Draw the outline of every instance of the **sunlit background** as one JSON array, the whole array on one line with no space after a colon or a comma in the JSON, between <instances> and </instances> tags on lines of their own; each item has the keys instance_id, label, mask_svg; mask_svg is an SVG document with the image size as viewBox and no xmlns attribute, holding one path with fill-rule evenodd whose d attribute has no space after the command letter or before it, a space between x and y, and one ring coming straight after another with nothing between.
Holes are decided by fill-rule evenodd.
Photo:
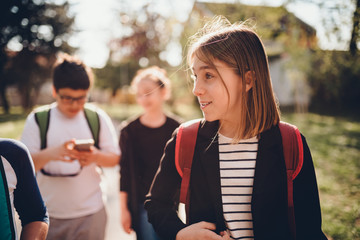
<instances>
[{"instance_id":1,"label":"sunlit background","mask_svg":"<svg viewBox=\"0 0 360 240\"><path fill-rule=\"evenodd\" d=\"M331 240L360 240L360 110L360 23L353 29L355 7L360 14L360 0L253 0L221 1L209 0L205 2L192 0L69 0L69 7L64 0L0 0L0 137L19 139L28 113L35 107L54 101L51 92L52 84L51 73L52 65L61 51L77 55L88 65L92 67L95 75L95 84L91 91L90 100L103 108L109 115L116 126L122 121L141 113L129 85L133 76L139 68L157 64L166 69L173 85L172 98L167 102L166 109L186 120L201 117L197 101L192 94L186 64L183 59L186 52L187 38L203 25L203 17L218 14L226 15L233 22L253 13L257 29L264 43L268 56L273 87L282 113L282 120L295 124L307 138L313 158L318 181L323 220L323 230ZM109 224L106 240L133 240L136 236L125 234L119 226L118 182L119 174L115 168L104 173L105 183L104 188L109 216ZM47 11L33 14L29 9L41 6L48 7ZM25 16L21 15L20 8L24 8Z\"/></svg>"},{"instance_id":2,"label":"sunlit background","mask_svg":"<svg viewBox=\"0 0 360 240\"><path fill-rule=\"evenodd\" d=\"M76 17L76 25L80 32L72 37L70 43L75 46L80 48L78 54L88 65L99 68L104 66L107 60L109 53L107 45L110 40L124 34L119 19L119 10L129 9L131 11L135 11L145 4L152 2L153 8L165 17L174 16L181 22L185 22L188 18L195 0L154 0L150 1L142 0L69 0L72 5L71 11ZM350 6L342 11L344 13L336 20L342 23L342 30L343 32L341 42L333 35L327 36L322 19L326 17L327 12L321 10L318 4L319 1L293 1L287 4L287 9L301 19L316 29L320 47L324 49L346 49L350 35L352 24L351 19L354 7ZM251 5L256 5L279 6L286 3L286 0L255 0L227 1L211 0L207 2L238 2ZM167 49L168 53L168 62L174 66L181 64L181 46L174 44ZM332 0L322 1L328 5L334 4Z\"/></svg>"}]
</instances>

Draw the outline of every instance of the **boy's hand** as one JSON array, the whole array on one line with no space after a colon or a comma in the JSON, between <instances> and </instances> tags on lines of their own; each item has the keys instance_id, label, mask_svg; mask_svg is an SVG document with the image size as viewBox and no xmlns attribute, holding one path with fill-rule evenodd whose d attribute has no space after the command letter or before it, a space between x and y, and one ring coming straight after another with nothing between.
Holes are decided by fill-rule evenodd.
<instances>
[{"instance_id":1,"label":"boy's hand","mask_svg":"<svg viewBox=\"0 0 360 240\"><path fill-rule=\"evenodd\" d=\"M51 156L48 157L49 160L53 160L53 159L69 162L73 161L76 157L76 156L73 151L73 148L74 140L70 140L70 141L65 142L61 145L54 147L50 147L43 150L50 154Z\"/></svg>"},{"instance_id":2,"label":"boy's hand","mask_svg":"<svg viewBox=\"0 0 360 240\"><path fill-rule=\"evenodd\" d=\"M230 240L230 238L229 234L225 231L221 232L221 236L217 234L213 231L216 230L216 225L212 223L206 222L198 222L200 223L193 224L179 231L177 235L176 236L176 240Z\"/></svg>"},{"instance_id":3,"label":"boy's hand","mask_svg":"<svg viewBox=\"0 0 360 240\"><path fill-rule=\"evenodd\" d=\"M96 163L97 165L98 159L98 153L100 152L96 147L92 146L90 147L90 151L79 151L74 149L73 151L75 152L76 158L79 162L81 166L86 166L92 163Z\"/></svg>"}]
</instances>

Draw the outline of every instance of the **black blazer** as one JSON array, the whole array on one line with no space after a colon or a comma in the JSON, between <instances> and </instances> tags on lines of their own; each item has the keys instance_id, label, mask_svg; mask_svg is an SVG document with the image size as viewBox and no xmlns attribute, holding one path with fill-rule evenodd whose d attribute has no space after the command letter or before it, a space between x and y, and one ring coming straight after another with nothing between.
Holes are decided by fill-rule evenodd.
<instances>
[{"instance_id":1,"label":"black blazer","mask_svg":"<svg viewBox=\"0 0 360 240\"><path fill-rule=\"evenodd\" d=\"M278 126L274 126L260 135L251 206L253 219L254 235L256 240L266 239L289 240L291 237L288 223L286 169L283 153L281 135ZM189 224L204 221L215 223L219 232L226 229L223 213L220 183L219 156L217 139L218 121L202 123L198 135L193 161L190 184L190 194ZM176 170L174 158L176 135L177 131L175 131L172 138L168 142L158 171L144 205L148 211L149 220L153 225L158 234L165 240L175 239L177 232L186 226L178 217L176 211L171 210L180 187L181 179ZM304 163L301 171L294 181L294 202L297 240L326 239L321 229L321 214L315 173L310 152L303 136L304 154Z\"/></svg>"}]
</instances>

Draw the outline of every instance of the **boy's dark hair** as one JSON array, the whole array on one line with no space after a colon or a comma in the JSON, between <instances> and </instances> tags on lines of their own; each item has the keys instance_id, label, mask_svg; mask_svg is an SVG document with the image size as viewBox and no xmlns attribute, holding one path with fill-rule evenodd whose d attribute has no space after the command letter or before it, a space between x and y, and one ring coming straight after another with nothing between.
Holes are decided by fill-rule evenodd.
<instances>
[{"instance_id":1,"label":"boy's dark hair","mask_svg":"<svg viewBox=\"0 0 360 240\"><path fill-rule=\"evenodd\" d=\"M70 88L75 90L79 89L83 89L85 90L89 89L92 84L93 80L93 74L90 68L84 64L81 60L73 56L67 54L63 54L54 65L53 74L53 84L56 91L62 88Z\"/></svg>"}]
</instances>

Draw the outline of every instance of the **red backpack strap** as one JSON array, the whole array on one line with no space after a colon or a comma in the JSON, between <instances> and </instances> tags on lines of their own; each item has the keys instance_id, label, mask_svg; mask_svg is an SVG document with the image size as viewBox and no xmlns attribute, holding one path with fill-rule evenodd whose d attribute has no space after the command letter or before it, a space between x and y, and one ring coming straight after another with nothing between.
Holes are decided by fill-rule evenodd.
<instances>
[{"instance_id":1,"label":"red backpack strap","mask_svg":"<svg viewBox=\"0 0 360 240\"><path fill-rule=\"evenodd\" d=\"M294 240L296 236L295 216L294 212L293 191L293 181L301 170L303 163L303 145L300 133L297 127L293 125L284 122L280 122L279 126L282 138L283 148L283 152L286 166L287 174L288 203L288 214L289 224Z\"/></svg>"},{"instance_id":2,"label":"red backpack strap","mask_svg":"<svg viewBox=\"0 0 360 240\"><path fill-rule=\"evenodd\" d=\"M175 162L176 168L179 174L182 178L180 193L180 202L185 204L186 208L186 212L188 213L189 201L190 198L189 189L191 170L192 162L196 143L197 135L199 127L201 120L197 119L181 124L177 134L175 150Z\"/></svg>"}]
</instances>

